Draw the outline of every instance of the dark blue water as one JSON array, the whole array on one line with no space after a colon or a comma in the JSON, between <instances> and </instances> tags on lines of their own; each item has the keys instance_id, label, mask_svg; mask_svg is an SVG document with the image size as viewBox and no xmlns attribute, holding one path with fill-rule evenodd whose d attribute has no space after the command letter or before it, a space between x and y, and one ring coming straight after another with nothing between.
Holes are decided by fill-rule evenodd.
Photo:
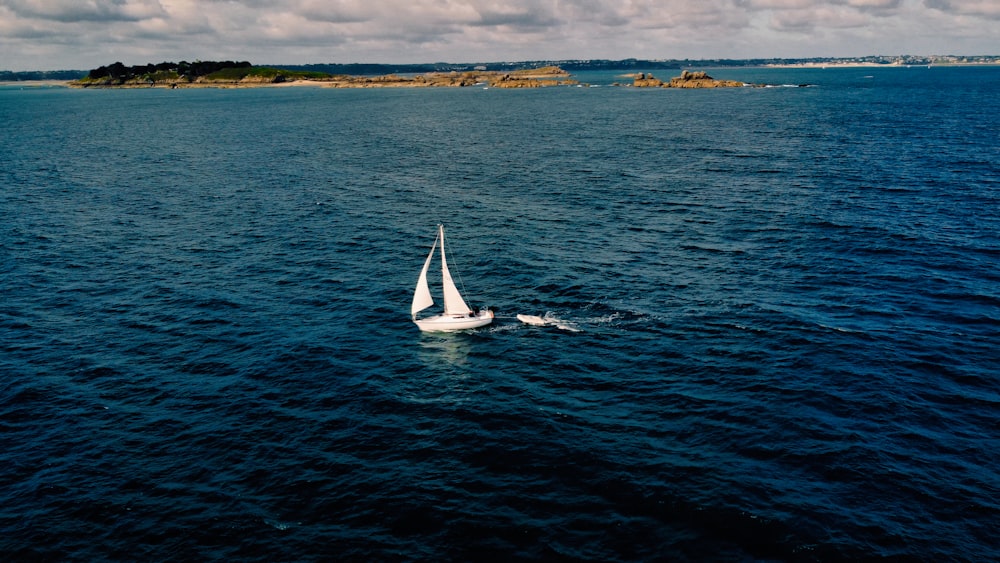
<instances>
[{"instance_id":1,"label":"dark blue water","mask_svg":"<svg viewBox=\"0 0 1000 563\"><path fill-rule=\"evenodd\" d=\"M0 551L13 560L590 560L991 560L1000 554L1000 177L1000 68L715 70L716 77L812 87L687 91L612 88L381 90L278 89L93 91L0 87ZM448 227L451 260L471 303L496 307L496 324L465 335L422 335L408 318L413 285L440 221ZM519 313L554 317L566 328L525 326L512 318ZM586 78L607 85L612 74Z\"/></svg>"}]
</instances>

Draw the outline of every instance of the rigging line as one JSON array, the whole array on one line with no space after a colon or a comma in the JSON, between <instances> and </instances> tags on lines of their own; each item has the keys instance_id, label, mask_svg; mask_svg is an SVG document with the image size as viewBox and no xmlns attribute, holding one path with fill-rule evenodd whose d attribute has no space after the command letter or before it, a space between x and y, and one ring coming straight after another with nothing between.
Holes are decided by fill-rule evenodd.
<instances>
[{"instance_id":1,"label":"rigging line","mask_svg":"<svg viewBox=\"0 0 1000 563\"><path fill-rule=\"evenodd\" d=\"M454 254L451 254L452 257L450 259L455 266L454 268L449 267L449 270L454 272L453 278L458 277L458 283L461 288L461 292L464 298L468 296L468 293L464 285L464 281L461 275L461 267L457 267L457 261L454 257ZM442 249L444 246L444 241L442 241Z\"/></svg>"}]
</instances>

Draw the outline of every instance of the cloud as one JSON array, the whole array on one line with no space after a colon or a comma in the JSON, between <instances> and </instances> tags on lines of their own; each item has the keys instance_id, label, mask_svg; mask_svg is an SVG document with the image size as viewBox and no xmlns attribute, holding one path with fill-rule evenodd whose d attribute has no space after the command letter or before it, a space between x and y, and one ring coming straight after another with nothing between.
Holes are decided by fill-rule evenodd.
<instances>
[{"instance_id":1,"label":"cloud","mask_svg":"<svg viewBox=\"0 0 1000 563\"><path fill-rule=\"evenodd\" d=\"M899 8L901 4L901 0L847 0L846 5L864 10L889 11Z\"/></svg>"},{"instance_id":2,"label":"cloud","mask_svg":"<svg viewBox=\"0 0 1000 563\"><path fill-rule=\"evenodd\" d=\"M508 26L516 28L548 28L557 25L560 20L549 10L533 6L523 7L509 4L503 5L490 4L482 6L476 6L475 10L480 20L473 25L489 27Z\"/></svg>"},{"instance_id":3,"label":"cloud","mask_svg":"<svg viewBox=\"0 0 1000 563\"><path fill-rule=\"evenodd\" d=\"M162 8L158 0L5 0L2 4L18 17L67 22L93 21L100 22L125 21L136 21L164 14Z\"/></svg>"},{"instance_id":4,"label":"cloud","mask_svg":"<svg viewBox=\"0 0 1000 563\"><path fill-rule=\"evenodd\" d=\"M834 29L860 28L870 24L871 20L870 16L846 6L840 5L829 5L807 9L775 11L771 19L771 27L776 30L803 31L809 31L817 28Z\"/></svg>"},{"instance_id":5,"label":"cloud","mask_svg":"<svg viewBox=\"0 0 1000 563\"><path fill-rule=\"evenodd\" d=\"M964 16L979 16L992 19L1000 19L1000 3L996 0L926 0L925 3L928 7L946 13Z\"/></svg>"},{"instance_id":6,"label":"cloud","mask_svg":"<svg viewBox=\"0 0 1000 563\"><path fill-rule=\"evenodd\" d=\"M580 58L727 58L849 56L877 53L940 53L993 54L1000 43L1000 0L659 0L0 0L0 66L28 69L89 68L128 58L131 64L186 59L232 58L264 64L342 62L473 62L505 60Z\"/></svg>"},{"instance_id":7,"label":"cloud","mask_svg":"<svg viewBox=\"0 0 1000 563\"><path fill-rule=\"evenodd\" d=\"M359 0L344 0L337 2L333 2L326 0L302 0L298 2L290 3L289 8L282 13L295 13L310 21L319 21L333 23L357 23L377 19L379 14L374 2Z\"/></svg>"}]
</instances>

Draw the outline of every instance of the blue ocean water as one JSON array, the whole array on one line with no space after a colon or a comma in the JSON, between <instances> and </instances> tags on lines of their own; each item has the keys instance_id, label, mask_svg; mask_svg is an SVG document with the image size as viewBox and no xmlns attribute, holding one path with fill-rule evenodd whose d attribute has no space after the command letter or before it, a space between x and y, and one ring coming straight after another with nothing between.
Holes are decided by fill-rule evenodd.
<instances>
[{"instance_id":1,"label":"blue ocean water","mask_svg":"<svg viewBox=\"0 0 1000 563\"><path fill-rule=\"evenodd\" d=\"M689 91L612 88L613 73L582 76L592 86L539 89L338 90L313 88L170 91L0 87L0 550L9 560L566 560L611 561L792 560L991 560L1000 557L1000 156L1000 67L869 69L719 69L709 74L778 87ZM496 308L493 326L465 334L423 335L409 320L411 292L439 222L449 229L449 259L470 303ZM528 326L513 319L519 313L549 316L563 326Z\"/></svg>"}]
</instances>

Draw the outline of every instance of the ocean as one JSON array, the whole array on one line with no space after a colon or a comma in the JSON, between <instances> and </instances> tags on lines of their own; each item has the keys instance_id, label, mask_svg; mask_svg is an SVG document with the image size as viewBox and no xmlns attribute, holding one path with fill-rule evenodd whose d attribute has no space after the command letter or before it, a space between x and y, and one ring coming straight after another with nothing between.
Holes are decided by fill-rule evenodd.
<instances>
[{"instance_id":1,"label":"ocean","mask_svg":"<svg viewBox=\"0 0 1000 563\"><path fill-rule=\"evenodd\" d=\"M985 561L1000 558L1000 118L1000 67L709 69L709 74L774 87L708 90L614 88L614 73L581 74L585 86L536 89L323 89L81 90L0 86L0 552L11 561L841 561ZM449 264L469 304L494 308L491 326L459 334L422 334L409 318L413 289L439 223L447 228ZM545 316L545 327L520 323L517 314Z\"/></svg>"}]
</instances>

